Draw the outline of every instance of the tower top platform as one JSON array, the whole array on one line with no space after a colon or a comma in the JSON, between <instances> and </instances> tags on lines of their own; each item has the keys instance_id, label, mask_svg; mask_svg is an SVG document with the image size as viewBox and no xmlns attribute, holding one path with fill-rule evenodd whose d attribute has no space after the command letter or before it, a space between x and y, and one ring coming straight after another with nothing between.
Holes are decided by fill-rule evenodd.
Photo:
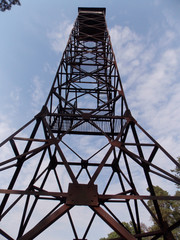
<instances>
[{"instance_id":1,"label":"tower top platform","mask_svg":"<svg viewBox=\"0 0 180 240\"><path fill-rule=\"evenodd\" d=\"M106 8L91 8L79 7L78 10L79 13L86 13L101 14L106 14Z\"/></svg>"},{"instance_id":2,"label":"tower top platform","mask_svg":"<svg viewBox=\"0 0 180 240\"><path fill-rule=\"evenodd\" d=\"M104 8L78 8L78 12L79 14L78 18L79 26L79 40L88 41L103 41L104 39L105 32L106 28L105 19L105 15L106 9Z\"/></svg>"}]
</instances>

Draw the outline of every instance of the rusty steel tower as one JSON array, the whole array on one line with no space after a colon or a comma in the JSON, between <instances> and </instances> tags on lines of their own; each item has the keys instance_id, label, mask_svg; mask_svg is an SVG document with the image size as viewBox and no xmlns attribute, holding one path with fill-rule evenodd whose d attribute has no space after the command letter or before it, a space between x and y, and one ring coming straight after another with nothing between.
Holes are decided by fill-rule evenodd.
<instances>
[{"instance_id":1,"label":"rusty steel tower","mask_svg":"<svg viewBox=\"0 0 180 240\"><path fill-rule=\"evenodd\" d=\"M56 222L62 223L57 226L59 239L63 239L62 228L69 228L68 232L72 234L72 240L86 239L91 240L88 236L93 231L101 231L100 222L107 225L121 237L117 239L142 240L146 237L157 240L160 236L167 240L174 239L173 230L179 226L180 222L176 222L170 225L164 220L160 206L160 200L174 200L179 198L171 196L156 196L154 186L162 182L168 186L180 183L179 179L171 173L169 168L179 165L137 122L133 117L128 107L117 66L106 24L104 8L78 8L78 15L68 41L56 74L51 90L41 111L30 121L7 139L0 144L1 156L0 162L1 178L0 195L1 199L0 212L1 226L0 233L1 239L9 239L30 240L40 236L45 231L51 228ZM141 224L145 217L154 219L160 228L155 231L145 232L141 231ZM134 229L134 234L130 233L122 222L131 222ZM148 207L147 200L153 201L154 211ZM77 224L81 219L81 227ZM145 190L149 188L149 193Z\"/></svg>"}]
</instances>

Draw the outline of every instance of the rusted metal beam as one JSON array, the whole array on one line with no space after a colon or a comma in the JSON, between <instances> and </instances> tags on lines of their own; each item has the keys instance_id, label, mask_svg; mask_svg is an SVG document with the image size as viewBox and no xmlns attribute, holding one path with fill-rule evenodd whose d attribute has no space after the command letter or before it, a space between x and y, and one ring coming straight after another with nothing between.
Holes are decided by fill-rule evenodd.
<instances>
[{"instance_id":1,"label":"rusted metal beam","mask_svg":"<svg viewBox=\"0 0 180 240\"><path fill-rule=\"evenodd\" d=\"M10 236L8 235L10 234L8 234L1 229L0 230L0 235L1 235L7 239L10 240L15 240Z\"/></svg>"},{"instance_id":2,"label":"rusted metal beam","mask_svg":"<svg viewBox=\"0 0 180 240\"><path fill-rule=\"evenodd\" d=\"M163 235L166 239L171 239L173 230L180 225L178 221L169 227L165 222L161 213L160 200L167 201L180 200L180 196L156 196L153 184L152 174L173 184L180 184L180 180L162 167L157 164L159 151L172 163L179 167L178 163L139 125L132 115L128 107L107 28L104 8L90 8L86 9L80 9L55 76L54 80L45 104L40 112L29 122L0 144L2 148L10 145L9 157L1 160L0 165L0 172L6 175L6 170L13 172L6 189L0 189L0 194L3 194L2 201L0 207L1 211L0 217L3 223L10 217L10 213L18 208L18 203L22 203L21 215L14 234L16 239L27 240L33 239L66 213L73 234L72 239L88 239L88 234L93 226L95 216L99 215L109 226L121 236L119 239L138 239L151 236L153 240ZM84 234L80 238L74 217L70 210L74 206L92 208L93 215L88 219ZM141 218L141 204L149 216L160 226L158 231L142 233L140 228ZM30 225L41 200L46 201L53 201L52 208L44 212L45 217L39 220L33 229ZM141 188L136 184L137 176L135 172L135 164L140 170L144 178L144 185L150 188L151 195L142 195ZM113 207L117 204L121 212L127 212L134 230L134 236L128 232L122 223L124 219ZM83 141L84 135L91 136L88 140L87 148L80 149L79 144ZM20 172L29 172L33 177L26 179L20 187L23 177ZM155 206L156 214L149 208L147 200L152 200ZM7 231L2 230L0 234L5 237L9 235ZM27 135L23 134L27 128ZM113 183L117 183L116 188Z\"/></svg>"},{"instance_id":3,"label":"rusted metal beam","mask_svg":"<svg viewBox=\"0 0 180 240\"><path fill-rule=\"evenodd\" d=\"M18 240L31 240L33 239L57 220L66 213L73 207L71 206L69 206L65 204L59 208L54 212L50 215L41 221L34 227L29 231L19 238Z\"/></svg>"},{"instance_id":4,"label":"rusted metal beam","mask_svg":"<svg viewBox=\"0 0 180 240\"><path fill-rule=\"evenodd\" d=\"M132 234L127 231L125 227L121 225L105 211L100 207L91 207L92 210L97 213L97 215L105 221L113 230L121 236L125 238L124 239L130 240L134 240L136 239Z\"/></svg>"},{"instance_id":5,"label":"rusted metal beam","mask_svg":"<svg viewBox=\"0 0 180 240\"><path fill-rule=\"evenodd\" d=\"M172 200L177 201L175 200L180 200L180 196L158 196L140 195L125 195L121 194L111 195L105 194L101 195L102 194L98 195L99 200L107 201L110 200L116 199L120 200L124 199L129 200L133 199L142 200ZM68 197L68 191L67 193L63 192L56 192L38 191L20 190L16 190L0 189L0 194L8 194L23 195L27 195L42 196L61 197L65 198ZM79 184L76 186L80 188L80 185L83 185L81 184ZM89 204L85 204L83 205L87 205ZM89 186L87 185L86 185L87 187Z\"/></svg>"}]
</instances>

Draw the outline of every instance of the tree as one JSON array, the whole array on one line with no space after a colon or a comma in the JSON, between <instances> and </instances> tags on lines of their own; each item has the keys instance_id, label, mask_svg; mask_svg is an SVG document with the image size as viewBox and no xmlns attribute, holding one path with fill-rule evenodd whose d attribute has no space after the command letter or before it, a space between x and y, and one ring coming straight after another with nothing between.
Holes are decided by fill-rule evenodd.
<instances>
[{"instance_id":1,"label":"tree","mask_svg":"<svg viewBox=\"0 0 180 240\"><path fill-rule=\"evenodd\" d=\"M162 217L166 222L171 223L174 221L172 214L172 201L170 200L158 200L159 207L161 211ZM168 192L164 190L158 186L154 186L154 190L156 195L159 196L169 196ZM156 213L152 199L148 201L148 206L155 215ZM153 219L152 218L153 224L152 228L155 230L159 229L158 225L157 225L155 220Z\"/></svg>"},{"instance_id":2,"label":"tree","mask_svg":"<svg viewBox=\"0 0 180 240\"><path fill-rule=\"evenodd\" d=\"M169 225L171 225L180 220L180 214L179 216L180 210L180 201L176 200L158 200L159 207L163 218L168 224ZM156 221L152 218L153 225L152 226L148 228L145 224L141 223L141 228L142 232L150 231L154 231L159 229L159 227ZM158 186L154 186L154 190L156 195L159 196L169 196L169 193L165 190ZM130 232L133 234L135 234L132 222L127 223L123 222L124 227ZM105 240L118 238L119 236L115 232L111 232L108 236L107 238L102 238L99 240ZM180 227L179 227L172 231L175 239L180 240ZM148 206L152 212L156 215L156 213L152 199L148 201ZM175 174L176 177L180 178L180 169L177 165L174 170L170 170ZM174 196L180 196L180 191L178 190L177 190ZM163 240L163 236L157 239L159 240ZM178 157L178 162L180 165L180 157ZM177 183L177 189L180 189L180 187ZM147 240L150 238L146 237L148 238L143 238L143 240Z\"/></svg>"},{"instance_id":3,"label":"tree","mask_svg":"<svg viewBox=\"0 0 180 240\"><path fill-rule=\"evenodd\" d=\"M159 204L163 219L169 224L167 225L171 225L179 220L180 218L179 214L180 210L180 202L175 200L174 201L170 200L168 201L163 200L159 200L158 202ZM158 186L157 185L154 189L157 196L169 196L168 192L164 190ZM173 231L173 234L176 239L180 239L180 227ZM173 172L174 172L176 177L180 178L180 169L177 165L174 170L170 170ZM155 211L153 203L150 199L148 202L148 205L153 212L155 213ZM159 228L156 222L152 219L153 220L153 224L151 228L151 230L156 230ZM177 190L174 196L180 196L180 191L178 190ZM178 159L178 163L180 164L180 156ZM180 187L177 183L177 189L179 189Z\"/></svg>"},{"instance_id":4,"label":"tree","mask_svg":"<svg viewBox=\"0 0 180 240\"><path fill-rule=\"evenodd\" d=\"M174 170L171 170L171 172L174 172L176 177L179 178L180 178L180 169L177 165ZM180 165L180 158L179 156L177 161ZM177 189L180 189L180 185L177 184Z\"/></svg>"},{"instance_id":5,"label":"tree","mask_svg":"<svg viewBox=\"0 0 180 240\"><path fill-rule=\"evenodd\" d=\"M116 232L112 232L110 233L109 233L107 238L102 238L99 240L105 240L118 238L119 236Z\"/></svg>"},{"instance_id":6,"label":"tree","mask_svg":"<svg viewBox=\"0 0 180 240\"><path fill-rule=\"evenodd\" d=\"M123 226L133 235L135 234L135 232L132 221L128 222L130 223L124 222L122 222ZM117 239L115 238L121 237L115 232L111 232L110 235L109 233L107 238L102 238L99 240ZM141 223L141 228L142 232L146 232L148 230L147 226L143 223ZM147 238L143 238L143 240L149 240L148 236Z\"/></svg>"},{"instance_id":7,"label":"tree","mask_svg":"<svg viewBox=\"0 0 180 240\"><path fill-rule=\"evenodd\" d=\"M179 216L180 208L180 201L176 200L158 200L158 202L163 219L167 222L169 226L180 220L180 214ZM158 186L155 186L154 188L156 196L169 196L169 193ZM180 227L172 231L175 238L176 239L180 239ZM180 169L177 165L174 170L171 170L171 172L175 173L175 176L179 178L180 178ZM154 205L152 200L148 200L148 205L151 210L156 215ZM159 229L159 227L155 220L153 219L152 218L153 224L150 228L152 231L155 230ZM174 196L180 196L180 190L177 190ZM178 157L178 162L180 165L180 157ZM179 189L180 187L178 184L177 185L176 183L177 189ZM159 240L162 239L164 238L159 238Z\"/></svg>"},{"instance_id":8,"label":"tree","mask_svg":"<svg viewBox=\"0 0 180 240\"><path fill-rule=\"evenodd\" d=\"M180 202L177 200L158 200L159 207L163 218L165 222L166 221L169 226L173 224L179 220L180 218L179 214L180 210ZM154 189L157 196L169 196L168 192L164 190L158 186L155 186ZM148 205L151 211L156 215L156 213L153 202L154 201L150 200L148 201ZM156 221L152 218L153 224L150 228L150 230L154 231L159 229L159 227ZM180 239L180 228L173 230L173 234L175 238L176 239ZM180 191L176 191L175 195L173 196L178 196L180 195ZM162 239L164 238L159 238L159 240Z\"/></svg>"}]
</instances>

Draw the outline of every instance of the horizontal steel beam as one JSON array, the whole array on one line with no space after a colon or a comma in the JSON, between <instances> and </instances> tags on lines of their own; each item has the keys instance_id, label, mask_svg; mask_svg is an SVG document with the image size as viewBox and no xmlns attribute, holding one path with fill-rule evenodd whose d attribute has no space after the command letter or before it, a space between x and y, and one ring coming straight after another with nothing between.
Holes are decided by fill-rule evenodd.
<instances>
[{"instance_id":1,"label":"horizontal steel beam","mask_svg":"<svg viewBox=\"0 0 180 240\"><path fill-rule=\"evenodd\" d=\"M114 195L100 195L102 194L98 195L98 199L101 200L106 201L115 199L118 200L130 200L134 199L141 200L180 200L180 196L158 196L140 195L120 195L122 194ZM12 190L0 189L0 194L10 194L23 195L42 196L59 197L66 198L68 197L68 193L62 192L56 192L34 191L24 190L26 191L20 190ZM81 185L83 184L78 184Z\"/></svg>"}]
</instances>

